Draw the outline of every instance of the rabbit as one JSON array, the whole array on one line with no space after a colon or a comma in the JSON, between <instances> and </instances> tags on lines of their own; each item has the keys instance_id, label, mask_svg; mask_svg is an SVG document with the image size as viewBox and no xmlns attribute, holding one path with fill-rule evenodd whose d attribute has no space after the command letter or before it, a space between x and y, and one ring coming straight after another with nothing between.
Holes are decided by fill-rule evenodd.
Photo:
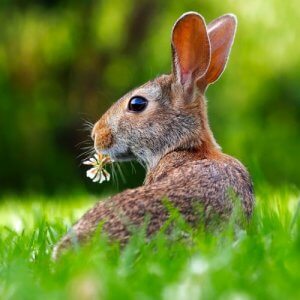
<instances>
[{"instance_id":1,"label":"rabbit","mask_svg":"<svg viewBox=\"0 0 300 300\"><path fill-rule=\"evenodd\" d=\"M234 14L226 14L206 25L204 18L196 12L184 13L176 22L171 33L172 71L170 75L162 75L131 91L114 103L108 111L98 120L91 131L96 153L108 154L115 161L137 160L146 166L147 174L143 185L133 189L129 189L98 203L82 216L79 220L54 248L52 257L57 258L63 251L71 246L74 240L81 242L87 241L101 224L104 231L110 239L126 244L130 236L130 225L138 227L145 223L145 216L149 216L146 232L149 236L158 231L169 216L163 200L167 198L189 224L195 224L197 217L195 202L204 206L204 215L213 212L222 217L229 217L234 207L229 191L230 189L240 201L242 210L247 220L251 217L255 201L252 181L245 167L236 159L222 152L213 135L209 125L206 106L205 92L208 86L216 81L225 69L237 27L237 20Z\"/></svg>"}]
</instances>

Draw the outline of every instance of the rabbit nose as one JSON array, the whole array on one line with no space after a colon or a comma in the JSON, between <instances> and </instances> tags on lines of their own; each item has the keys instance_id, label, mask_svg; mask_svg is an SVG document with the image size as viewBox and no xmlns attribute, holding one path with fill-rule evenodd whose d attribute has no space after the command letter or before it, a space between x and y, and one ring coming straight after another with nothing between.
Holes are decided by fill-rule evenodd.
<instances>
[{"instance_id":1,"label":"rabbit nose","mask_svg":"<svg viewBox=\"0 0 300 300\"><path fill-rule=\"evenodd\" d=\"M94 145L95 149L100 151L106 149L110 147L113 141L113 139L111 131L109 127L104 122L100 120L95 125L92 131L92 138L94 141Z\"/></svg>"}]
</instances>

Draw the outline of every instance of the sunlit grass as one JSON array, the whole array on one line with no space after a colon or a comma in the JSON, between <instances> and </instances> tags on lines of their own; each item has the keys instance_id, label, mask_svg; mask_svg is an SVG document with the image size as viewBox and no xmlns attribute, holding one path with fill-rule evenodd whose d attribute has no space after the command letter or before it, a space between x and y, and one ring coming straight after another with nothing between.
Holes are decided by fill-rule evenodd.
<instances>
[{"instance_id":1,"label":"sunlit grass","mask_svg":"<svg viewBox=\"0 0 300 300\"><path fill-rule=\"evenodd\" d=\"M178 220L172 234L168 236L163 232L158 233L150 242L146 242L142 230L134 235L129 244L122 250L115 244L109 244L104 237L95 237L92 243L82 248L77 247L55 263L50 260L52 246L63 234L74 220L86 209L91 206L95 199L84 196L73 197L68 199L32 197L28 199L8 198L2 199L0 207L0 299L181 299L299 299L300 295L299 285L300 279L300 223L299 192L294 189L284 188L277 192L268 187L259 189L254 217L250 225L245 228L236 227L233 222L221 233L207 233L201 228L193 231L187 226L173 212L171 218Z\"/></svg>"}]
</instances>

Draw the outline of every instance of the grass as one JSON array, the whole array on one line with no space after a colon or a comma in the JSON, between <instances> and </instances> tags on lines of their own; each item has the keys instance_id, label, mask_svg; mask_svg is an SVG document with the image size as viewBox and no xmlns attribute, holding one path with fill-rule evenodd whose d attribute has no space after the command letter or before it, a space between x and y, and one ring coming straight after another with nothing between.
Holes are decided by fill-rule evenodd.
<instances>
[{"instance_id":1,"label":"grass","mask_svg":"<svg viewBox=\"0 0 300 300\"><path fill-rule=\"evenodd\" d=\"M92 243L84 247L78 247L64 256L56 263L51 261L50 256L53 245L77 217L96 200L85 196L77 196L69 199L29 197L25 200L14 197L4 197L0 203L0 299L180 299L300 299L300 212L299 191L289 188L283 188L277 191L264 187L257 194L257 204L252 222L245 228L238 228L232 221L225 230L219 233L207 233L201 228L191 230L174 212L171 216L177 220L175 228L170 237L161 231L149 242L145 242L142 230L135 234L128 245L122 250L115 244L109 244L104 237L95 237ZM180 238L184 230L186 238Z\"/></svg>"}]
</instances>

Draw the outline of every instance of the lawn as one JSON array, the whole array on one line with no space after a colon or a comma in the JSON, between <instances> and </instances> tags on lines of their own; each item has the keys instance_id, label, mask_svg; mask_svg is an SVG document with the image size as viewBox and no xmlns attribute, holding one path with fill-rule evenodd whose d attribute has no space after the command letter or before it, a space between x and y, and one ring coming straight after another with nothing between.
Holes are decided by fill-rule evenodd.
<instances>
[{"instance_id":1,"label":"lawn","mask_svg":"<svg viewBox=\"0 0 300 300\"><path fill-rule=\"evenodd\" d=\"M300 192L295 188L288 187L275 190L265 186L257 191L257 200L254 217L249 225L243 227L235 225L234 218L222 232L205 232L203 228L191 229L182 220L175 211L171 211L171 217L176 223L171 235L167 236L163 230L147 242L141 230L136 232L128 245L122 250L116 243L110 244L103 235L98 235L90 244L83 247L75 245L74 250L68 253L55 263L51 259L51 248L67 229L96 199L85 195L47 198L35 196L19 198L6 196L0 200L0 299L178 299L300 299Z\"/></svg>"}]
</instances>

